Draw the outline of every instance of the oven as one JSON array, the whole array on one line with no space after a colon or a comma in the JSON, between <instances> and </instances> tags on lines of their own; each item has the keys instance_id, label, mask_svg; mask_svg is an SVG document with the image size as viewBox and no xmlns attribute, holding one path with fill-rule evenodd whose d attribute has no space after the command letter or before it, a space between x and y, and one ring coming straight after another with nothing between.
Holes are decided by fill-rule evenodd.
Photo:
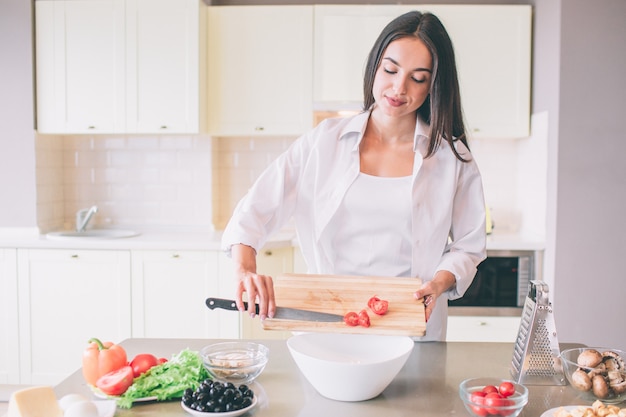
<instances>
[{"instance_id":1,"label":"oven","mask_svg":"<svg viewBox=\"0 0 626 417\"><path fill-rule=\"evenodd\" d=\"M462 298L449 301L450 315L519 315L524 304L528 291L529 281L540 278L538 272L539 255L534 251L518 251L496 250L487 252L487 258L478 266L476 274L472 283Z\"/></svg>"}]
</instances>

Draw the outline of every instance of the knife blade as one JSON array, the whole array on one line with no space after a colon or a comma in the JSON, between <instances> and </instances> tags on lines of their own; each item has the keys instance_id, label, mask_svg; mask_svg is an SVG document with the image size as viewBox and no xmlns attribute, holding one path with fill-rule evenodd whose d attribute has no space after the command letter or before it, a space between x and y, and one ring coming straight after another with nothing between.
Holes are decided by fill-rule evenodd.
<instances>
[{"instance_id":1,"label":"knife blade","mask_svg":"<svg viewBox=\"0 0 626 417\"><path fill-rule=\"evenodd\" d=\"M273 319L280 319L304 321L323 322L343 322L343 315L313 311L286 307L281 307L277 306ZM227 310L238 311L235 301L233 300L217 298L206 298L206 304L209 309L214 309L219 308ZM259 312L259 305L255 303L255 311L257 315ZM248 308L248 302L243 302L246 309Z\"/></svg>"}]
</instances>

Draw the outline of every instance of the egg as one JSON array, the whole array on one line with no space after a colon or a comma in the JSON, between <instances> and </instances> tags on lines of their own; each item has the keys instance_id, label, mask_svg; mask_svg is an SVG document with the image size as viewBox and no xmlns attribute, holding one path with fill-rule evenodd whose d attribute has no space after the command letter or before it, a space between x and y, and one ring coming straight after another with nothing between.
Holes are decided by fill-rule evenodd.
<instances>
[{"instance_id":1,"label":"egg","mask_svg":"<svg viewBox=\"0 0 626 417\"><path fill-rule=\"evenodd\" d=\"M73 393L75 394L69 394L64 396L58 401L59 405L63 411L65 411L72 405L78 402L81 402L88 401L88 399L82 395Z\"/></svg>"},{"instance_id":2,"label":"egg","mask_svg":"<svg viewBox=\"0 0 626 417\"><path fill-rule=\"evenodd\" d=\"M64 417L99 417L98 409L96 405L91 401L79 401L81 402L76 402L69 406L67 410L66 409L64 413Z\"/></svg>"}]
</instances>

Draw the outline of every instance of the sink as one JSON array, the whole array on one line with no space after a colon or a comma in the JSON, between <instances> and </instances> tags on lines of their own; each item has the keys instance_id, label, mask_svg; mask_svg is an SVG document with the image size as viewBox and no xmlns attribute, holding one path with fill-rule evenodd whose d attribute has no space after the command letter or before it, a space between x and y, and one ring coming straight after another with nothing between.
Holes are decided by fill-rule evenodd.
<instances>
[{"instance_id":1,"label":"sink","mask_svg":"<svg viewBox=\"0 0 626 417\"><path fill-rule=\"evenodd\" d=\"M133 230L117 229L90 229L82 232L74 231L63 231L51 232L46 234L47 239L54 240L67 240L88 239L92 240L103 239L114 239L134 237L139 235L139 233Z\"/></svg>"}]
</instances>

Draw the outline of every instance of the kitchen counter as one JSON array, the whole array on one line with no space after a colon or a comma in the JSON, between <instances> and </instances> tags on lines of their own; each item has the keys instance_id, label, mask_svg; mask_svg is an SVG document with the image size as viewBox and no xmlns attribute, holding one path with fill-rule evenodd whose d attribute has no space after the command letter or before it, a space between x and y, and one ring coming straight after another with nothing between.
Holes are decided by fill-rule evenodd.
<instances>
[{"instance_id":1,"label":"kitchen counter","mask_svg":"<svg viewBox=\"0 0 626 417\"><path fill-rule=\"evenodd\" d=\"M74 249L127 250L220 250L222 231L183 229L168 229L146 230L129 227L141 233L137 236L128 238L108 239L91 239L53 240L49 239L43 234L34 233L30 231L26 233L18 233L0 230L0 247L9 248ZM544 241L537 237L508 232L494 232L487 237L487 251L540 251L544 249ZM283 230L270 238L263 249L275 249L299 245L294 230Z\"/></svg>"},{"instance_id":2,"label":"kitchen counter","mask_svg":"<svg viewBox=\"0 0 626 417\"><path fill-rule=\"evenodd\" d=\"M508 378L513 348L512 343L471 343L437 342L417 343L406 365L382 394L374 399L362 402L341 402L327 399L319 395L302 375L293 361L284 340L262 340L270 349L270 357L266 369L251 386L259 398L259 404L250 415L261 417L316 417L322 415L326 417L352 416L367 417L403 417L409 415L421 415L430 417L469 416L458 394L458 385L462 380L472 377L490 377ZM589 404L577 398L573 389L568 386L529 386L529 402L521 414L522 417L538 417L548 409L562 405ZM169 357L185 348L199 350L212 341L206 340L152 339L127 339L121 343L130 357L140 353L150 352L158 356ZM179 401L166 402L139 403L130 409L118 409L116 417L146 416L161 417L184 416L188 415L181 407ZM92 395L79 370L55 387L57 398L70 393L80 393L88 396ZM562 348L570 347L563 343Z\"/></svg>"}]
</instances>

